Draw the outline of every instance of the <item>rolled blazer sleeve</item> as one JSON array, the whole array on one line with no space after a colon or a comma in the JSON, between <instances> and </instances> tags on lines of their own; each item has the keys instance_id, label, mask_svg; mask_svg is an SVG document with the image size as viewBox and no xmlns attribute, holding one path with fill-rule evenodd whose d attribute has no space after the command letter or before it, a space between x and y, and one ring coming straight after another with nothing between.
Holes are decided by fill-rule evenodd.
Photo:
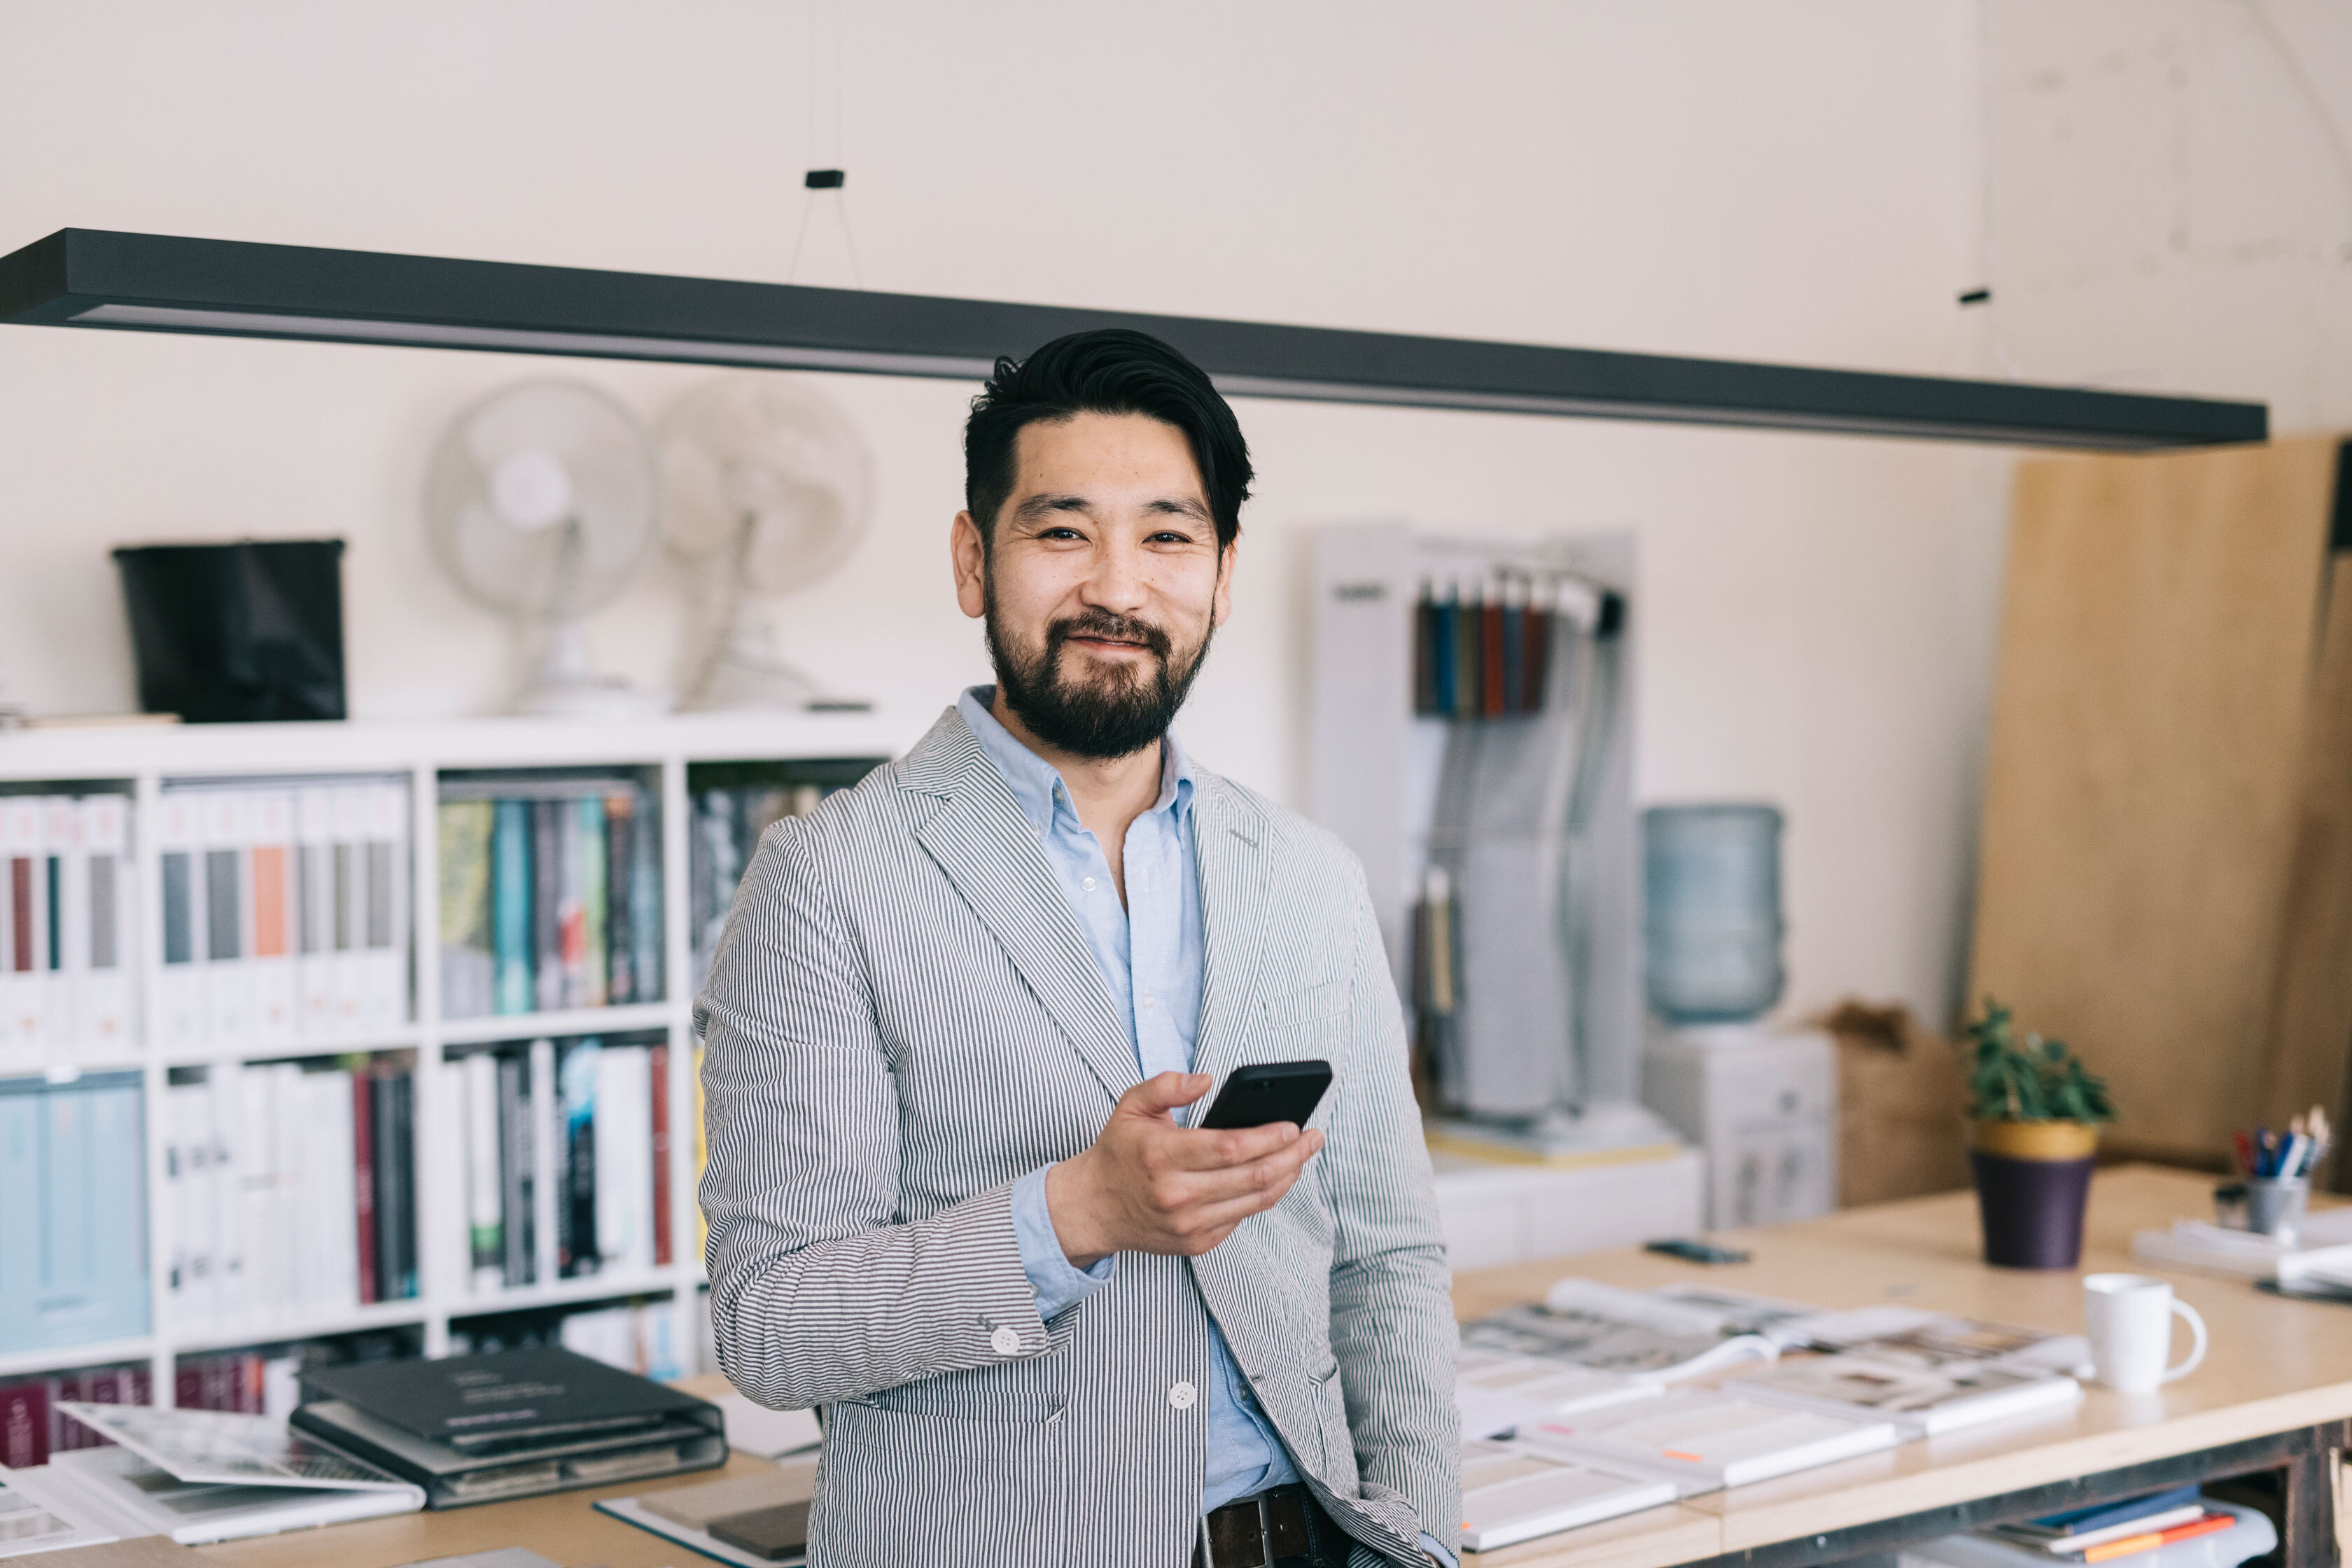
<instances>
[{"instance_id":1,"label":"rolled blazer sleeve","mask_svg":"<svg viewBox=\"0 0 2352 1568\"><path fill-rule=\"evenodd\" d=\"M765 834L726 926L695 1016L703 1037L708 1159L698 1194L709 1223L708 1265L716 1348L721 1367L741 1391L772 1408L802 1408L1038 1352L1049 1343L1015 1237L1010 1182L910 1221L900 1214L900 1110L864 956L827 886L820 831L789 820Z\"/></svg>"},{"instance_id":2,"label":"rolled blazer sleeve","mask_svg":"<svg viewBox=\"0 0 2352 1568\"><path fill-rule=\"evenodd\" d=\"M1330 1335L1366 1497L1383 1488L1409 1500L1425 1531L1451 1551L1460 1517L1458 1415L1453 1394L1458 1336L1452 1310L1451 1283L1419 1112L1412 1096L1402 1016L1367 891L1358 870L1350 943L1350 1026L1367 1068L1340 1088L1323 1152L1310 1168L1324 1182L1335 1220L1334 1253L1329 1275Z\"/></svg>"}]
</instances>

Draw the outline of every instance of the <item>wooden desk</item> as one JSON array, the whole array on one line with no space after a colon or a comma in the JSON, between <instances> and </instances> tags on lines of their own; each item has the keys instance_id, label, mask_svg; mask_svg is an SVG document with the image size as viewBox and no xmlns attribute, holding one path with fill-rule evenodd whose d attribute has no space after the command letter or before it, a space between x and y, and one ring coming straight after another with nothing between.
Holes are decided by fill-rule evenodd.
<instances>
[{"instance_id":1,"label":"wooden desk","mask_svg":"<svg viewBox=\"0 0 2352 1568\"><path fill-rule=\"evenodd\" d=\"M2326 1447L2352 1445L2352 1309L2268 1298L2242 1283L2172 1272L2178 1291L2207 1319L2213 1342L2201 1369L2155 1394L2133 1398L2095 1389L2073 1410L1949 1436L1465 1559L1465 1568L1661 1568L1732 1555L1756 1568L1792 1568L1890 1552L1900 1542L2163 1484L2186 1471L2218 1476L2287 1467L2325 1486ZM1972 1194L1958 1193L1728 1237L1755 1254L1749 1265L1704 1269L1630 1248L1464 1275L1455 1282L1455 1311L1465 1319L1538 1297L1565 1272L1637 1288L1694 1279L1842 1309L1893 1301L2055 1331L2080 1331L2079 1277L1988 1269L1980 1263ZM701 1562L683 1548L591 1510L591 1500L747 1472L761 1463L737 1457L725 1470L436 1513L416 1514L204 1549L204 1555L237 1568L379 1568L503 1545L524 1545L568 1567L642 1568ZM2210 1178L2137 1166L2103 1173L2094 1186L2084 1268L2150 1270L2129 1258L2130 1233L2210 1210ZM2333 1561L2332 1518L2307 1486L2289 1533L2287 1568L2313 1568ZM691 1380L696 1392L724 1392L723 1379Z\"/></svg>"},{"instance_id":2,"label":"wooden desk","mask_svg":"<svg viewBox=\"0 0 2352 1568\"><path fill-rule=\"evenodd\" d=\"M2311 1494L2289 1531L2287 1568L2335 1561L2324 1447L2352 1444L2352 1309L2272 1298L2244 1283L2152 1268L2130 1257L2131 1233L2210 1211L2211 1178L2146 1166L2103 1172L2093 1186L2082 1270L2161 1273L2208 1321L2212 1344L2200 1370L2150 1395L2126 1396L2093 1387L2074 1409L1903 1445L1882 1453L1726 1492L1474 1558L1479 1568L1654 1568L1734 1553L1759 1568L1789 1568L1889 1552L1902 1541L2066 1506L2066 1500L1987 1508L1984 1501L2116 1472L2151 1478L2142 1490L2163 1485L2186 1457L2219 1450L2203 1474L2220 1476L2300 1464ZM1461 1277L1455 1287L1456 1315L1467 1319L1537 1297L1563 1272L1636 1288L1695 1280L1843 1309L1892 1301L2052 1331L2082 1331L2080 1274L1998 1270L1981 1264L1973 1194L1962 1192L1727 1237L1754 1254L1750 1264L1705 1269L1633 1249L1588 1255L1567 1264L1524 1264ZM2277 1444L2279 1436L2333 1425L2320 1443Z\"/></svg>"}]
</instances>

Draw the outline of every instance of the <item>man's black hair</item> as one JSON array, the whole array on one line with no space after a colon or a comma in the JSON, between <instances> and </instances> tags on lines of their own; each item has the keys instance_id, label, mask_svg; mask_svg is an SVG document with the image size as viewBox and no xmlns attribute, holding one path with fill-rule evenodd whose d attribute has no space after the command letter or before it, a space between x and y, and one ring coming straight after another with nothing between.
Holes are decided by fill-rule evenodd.
<instances>
[{"instance_id":1,"label":"man's black hair","mask_svg":"<svg viewBox=\"0 0 2352 1568\"><path fill-rule=\"evenodd\" d=\"M1019 430L1032 421L1062 421L1081 413L1143 415L1171 425L1185 435L1199 472L1222 551L1239 532L1239 513L1254 475L1244 439L1230 406L1201 369L1167 343L1142 332L1123 329L1097 329L1057 338L1021 361L1000 356L982 393L973 400L965 435L966 505L986 545L992 545L994 522L1016 483L1016 442Z\"/></svg>"}]
</instances>

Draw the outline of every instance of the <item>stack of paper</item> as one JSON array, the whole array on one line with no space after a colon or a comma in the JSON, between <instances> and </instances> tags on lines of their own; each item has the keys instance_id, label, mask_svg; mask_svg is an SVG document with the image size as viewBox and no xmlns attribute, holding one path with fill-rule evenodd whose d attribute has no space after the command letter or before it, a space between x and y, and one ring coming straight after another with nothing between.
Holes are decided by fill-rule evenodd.
<instances>
[{"instance_id":1,"label":"stack of paper","mask_svg":"<svg viewBox=\"0 0 2352 1568\"><path fill-rule=\"evenodd\" d=\"M2352 1280L2352 1206L2313 1212L2303 1220L2294 1244L2283 1246L2278 1238L2193 1219L2177 1219L2168 1229L2136 1232L2132 1251L2142 1261L2241 1278L2290 1281L2315 1275Z\"/></svg>"}]
</instances>

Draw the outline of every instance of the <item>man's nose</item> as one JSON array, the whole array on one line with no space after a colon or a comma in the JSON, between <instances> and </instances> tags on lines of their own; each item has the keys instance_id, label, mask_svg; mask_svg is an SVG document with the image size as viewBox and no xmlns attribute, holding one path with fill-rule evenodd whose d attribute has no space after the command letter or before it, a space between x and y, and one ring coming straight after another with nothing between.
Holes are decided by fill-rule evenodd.
<instances>
[{"instance_id":1,"label":"man's nose","mask_svg":"<svg viewBox=\"0 0 2352 1568\"><path fill-rule=\"evenodd\" d=\"M1149 599L1143 552L1132 542L1113 540L1107 542L1096 558L1094 569L1082 587L1082 597L1088 605L1118 614L1129 616L1142 609Z\"/></svg>"}]
</instances>

